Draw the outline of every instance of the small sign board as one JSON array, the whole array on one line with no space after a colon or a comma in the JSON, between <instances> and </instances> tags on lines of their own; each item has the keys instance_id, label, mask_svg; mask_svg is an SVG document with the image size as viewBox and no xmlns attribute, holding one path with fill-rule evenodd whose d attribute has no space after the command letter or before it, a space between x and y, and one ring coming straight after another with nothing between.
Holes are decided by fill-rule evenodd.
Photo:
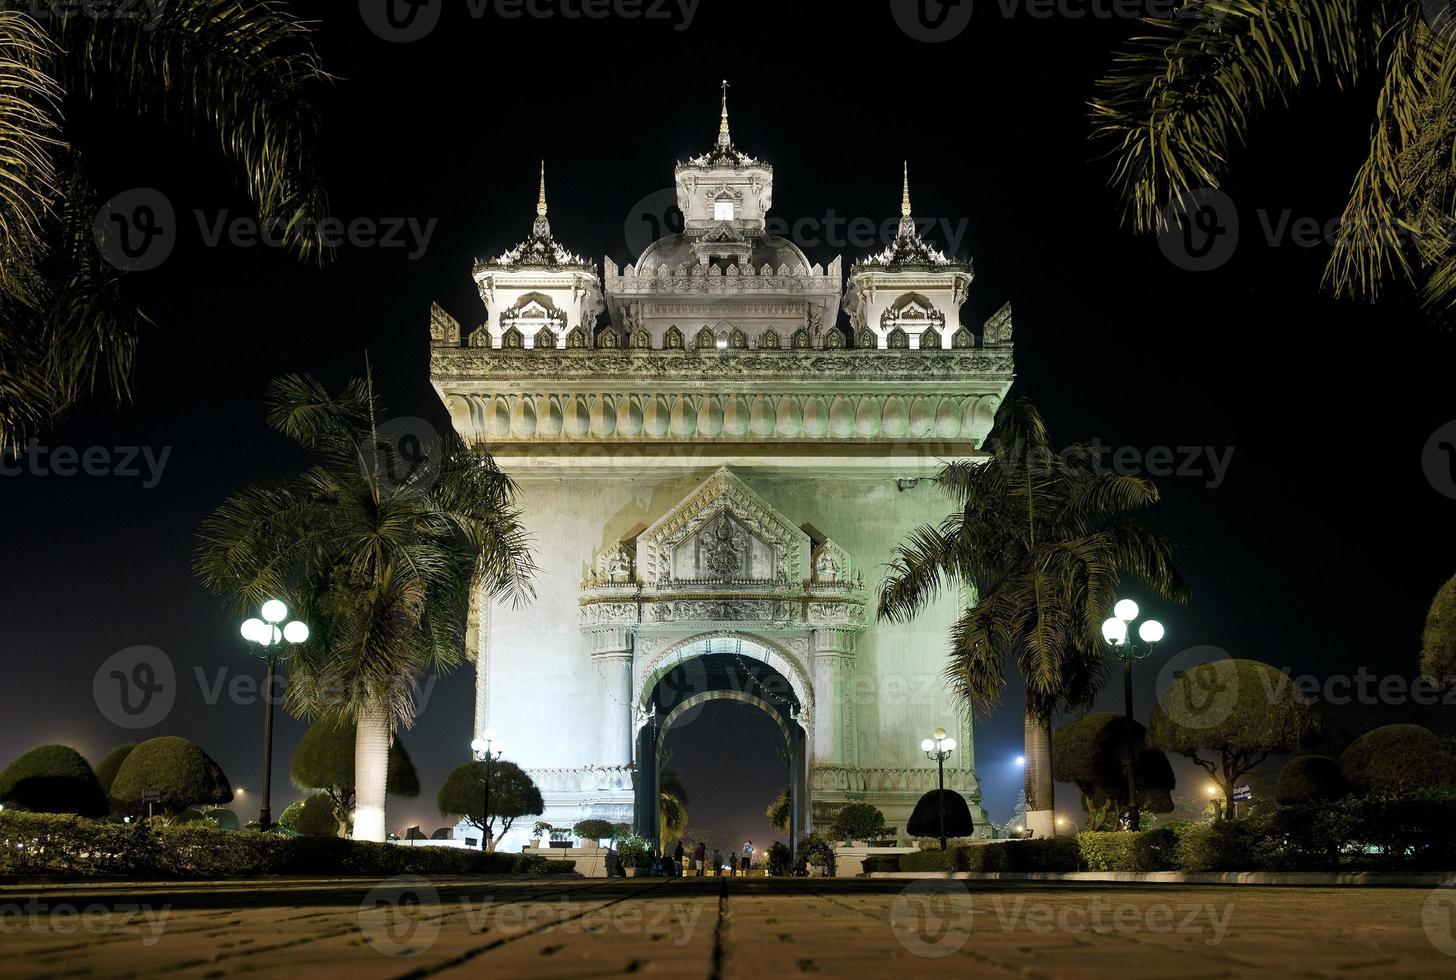
<instances>
[{"instance_id":1,"label":"small sign board","mask_svg":"<svg viewBox=\"0 0 1456 980\"><path fill-rule=\"evenodd\" d=\"M1232 793L1232 799L1237 802L1250 801L1252 798L1252 792L1249 784L1243 784L1234 787Z\"/></svg>"},{"instance_id":2,"label":"small sign board","mask_svg":"<svg viewBox=\"0 0 1456 980\"><path fill-rule=\"evenodd\" d=\"M148 788L143 790L142 795L142 802L150 804L157 804L161 802L161 793L160 789Z\"/></svg>"}]
</instances>

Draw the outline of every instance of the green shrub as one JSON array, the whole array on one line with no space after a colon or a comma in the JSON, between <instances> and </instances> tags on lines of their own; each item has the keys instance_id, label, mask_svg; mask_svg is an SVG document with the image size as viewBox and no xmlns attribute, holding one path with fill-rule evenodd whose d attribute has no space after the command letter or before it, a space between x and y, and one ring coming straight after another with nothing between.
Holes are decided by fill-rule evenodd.
<instances>
[{"instance_id":1,"label":"green shrub","mask_svg":"<svg viewBox=\"0 0 1456 980\"><path fill-rule=\"evenodd\" d=\"M1423 675L1434 680L1442 690L1450 690L1456 681L1456 576L1452 576L1438 591L1429 609L1422 637L1421 671Z\"/></svg>"},{"instance_id":2,"label":"green shrub","mask_svg":"<svg viewBox=\"0 0 1456 980\"><path fill-rule=\"evenodd\" d=\"M1317 755L1303 755L1290 760L1280 772L1275 789L1275 799L1280 804L1321 802L1338 799L1346 795L1348 789L1338 761L1327 756Z\"/></svg>"},{"instance_id":3,"label":"green shrub","mask_svg":"<svg viewBox=\"0 0 1456 980\"><path fill-rule=\"evenodd\" d=\"M872 855L864 858L862 864L864 873L895 872L914 869L902 867L902 855Z\"/></svg>"},{"instance_id":4,"label":"green shrub","mask_svg":"<svg viewBox=\"0 0 1456 980\"><path fill-rule=\"evenodd\" d=\"M43 745L21 755L0 773L0 804L40 813L67 813L95 817L105 816L109 811L109 804L94 771L77 751L65 745Z\"/></svg>"},{"instance_id":5,"label":"green shrub","mask_svg":"<svg viewBox=\"0 0 1456 980\"><path fill-rule=\"evenodd\" d=\"M1165 827L1146 831L1108 832L1081 832L1074 837L1082 860L1089 871L1158 871L1171 870L1176 867L1178 840L1173 831Z\"/></svg>"},{"instance_id":6,"label":"green shrub","mask_svg":"<svg viewBox=\"0 0 1456 980\"><path fill-rule=\"evenodd\" d=\"M1430 730L1418 725L1396 724L1374 729L1355 740L1341 755L1340 764L1345 778L1358 794L1370 797L1396 797L1418 790L1456 784L1456 757L1445 743Z\"/></svg>"},{"instance_id":7,"label":"green shrub","mask_svg":"<svg viewBox=\"0 0 1456 980\"><path fill-rule=\"evenodd\" d=\"M321 875L385 877L404 874L434 875L525 874L565 873L574 870L572 863L519 855L450 848L359 842L336 838L290 837L253 831L226 832L204 823L154 828L145 823L120 824L65 816L20 813L8 810L0 813L0 875L45 875L61 877L108 876L201 879L287 875Z\"/></svg>"},{"instance_id":8,"label":"green shrub","mask_svg":"<svg viewBox=\"0 0 1456 980\"><path fill-rule=\"evenodd\" d=\"M233 792L227 778L215 761L193 743L180 737L160 737L143 742L129 753L119 769L111 789L112 801L119 811L138 815L146 813L147 807L142 799L145 789L157 789L162 796L157 808L163 814L177 814L193 806L204 804L223 804L233 801Z\"/></svg>"},{"instance_id":9,"label":"green shrub","mask_svg":"<svg viewBox=\"0 0 1456 980\"><path fill-rule=\"evenodd\" d=\"M1005 841L957 848L953 852L956 856L955 870L993 872L1059 872L1080 870L1081 859L1076 840L1068 836Z\"/></svg>"},{"instance_id":10,"label":"green shrub","mask_svg":"<svg viewBox=\"0 0 1456 980\"><path fill-rule=\"evenodd\" d=\"M834 844L819 834L810 834L801 839L798 843L798 857L803 864L814 865L833 870L835 865Z\"/></svg>"},{"instance_id":11,"label":"green shrub","mask_svg":"<svg viewBox=\"0 0 1456 980\"><path fill-rule=\"evenodd\" d=\"M123 763L132 750L136 747L134 743L129 743L114 748L95 766L95 774L103 792L109 795L113 782Z\"/></svg>"},{"instance_id":12,"label":"green shrub","mask_svg":"<svg viewBox=\"0 0 1456 980\"><path fill-rule=\"evenodd\" d=\"M616 834L616 829L611 822L599 819L587 819L576 823L573 828L575 835L585 840L595 841L613 838Z\"/></svg>"},{"instance_id":13,"label":"green shrub","mask_svg":"<svg viewBox=\"0 0 1456 980\"><path fill-rule=\"evenodd\" d=\"M294 820L293 831L302 837L335 837L339 836L340 825L336 816L333 802L327 794L319 793L304 801Z\"/></svg>"},{"instance_id":14,"label":"green shrub","mask_svg":"<svg viewBox=\"0 0 1456 980\"><path fill-rule=\"evenodd\" d=\"M909 872L947 872L957 870L956 864L957 852L953 850L926 850L898 856L897 870ZM870 862L866 859L866 871Z\"/></svg>"},{"instance_id":15,"label":"green shrub","mask_svg":"<svg viewBox=\"0 0 1456 980\"><path fill-rule=\"evenodd\" d=\"M834 817L829 833L834 839L845 842L874 840L885 832L885 822L883 814L874 806L864 803L852 803L842 807Z\"/></svg>"},{"instance_id":16,"label":"green shrub","mask_svg":"<svg viewBox=\"0 0 1456 980\"><path fill-rule=\"evenodd\" d=\"M933 790L920 797L906 825L907 834L917 837L933 837L938 839L941 832L941 800L944 806L944 831L947 837L969 837L974 831L973 820L964 796L952 790Z\"/></svg>"},{"instance_id":17,"label":"green shrub","mask_svg":"<svg viewBox=\"0 0 1456 980\"><path fill-rule=\"evenodd\" d=\"M1176 867L1183 871L1236 871L1253 870L1259 866L1257 824L1245 821L1219 821L1212 823L1182 823L1169 826L1177 838Z\"/></svg>"},{"instance_id":18,"label":"green shrub","mask_svg":"<svg viewBox=\"0 0 1456 980\"><path fill-rule=\"evenodd\" d=\"M623 868L646 868L650 866L649 858L651 843L647 838L632 833L618 838L616 842L617 846L618 860Z\"/></svg>"}]
</instances>

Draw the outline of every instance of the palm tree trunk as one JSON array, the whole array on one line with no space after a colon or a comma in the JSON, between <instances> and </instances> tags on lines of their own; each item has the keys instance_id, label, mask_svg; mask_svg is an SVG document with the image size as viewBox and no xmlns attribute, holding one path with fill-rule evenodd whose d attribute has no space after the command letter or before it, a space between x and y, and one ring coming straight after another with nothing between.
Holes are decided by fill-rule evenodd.
<instances>
[{"instance_id":1,"label":"palm tree trunk","mask_svg":"<svg viewBox=\"0 0 1456 980\"><path fill-rule=\"evenodd\" d=\"M374 704L362 707L358 713L355 753L355 771L356 805L354 821L354 840L384 842L386 837L385 806L390 728L388 711L381 705Z\"/></svg>"},{"instance_id":2,"label":"palm tree trunk","mask_svg":"<svg viewBox=\"0 0 1456 980\"><path fill-rule=\"evenodd\" d=\"M1025 827L1036 837L1050 837L1055 835L1054 801L1054 786L1052 776L1051 743L1051 718L1040 719L1028 710L1024 722L1024 786L1027 810Z\"/></svg>"}]
</instances>

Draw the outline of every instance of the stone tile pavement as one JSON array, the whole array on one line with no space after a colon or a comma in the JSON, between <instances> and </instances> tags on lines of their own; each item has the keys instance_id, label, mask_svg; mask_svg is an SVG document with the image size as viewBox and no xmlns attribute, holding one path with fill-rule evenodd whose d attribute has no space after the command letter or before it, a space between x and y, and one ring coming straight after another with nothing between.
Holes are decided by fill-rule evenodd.
<instances>
[{"instance_id":1,"label":"stone tile pavement","mask_svg":"<svg viewBox=\"0 0 1456 980\"><path fill-rule=\"evenodd\" d=\"M342 977L352 980L409 977L593 977L635 974L693 977L874 976L1079 977L1456 976L1456 889L1326 888L1017 884L932 880L630 879L406 880L311 880L253 882L0 886L0 977Z\"/></svg>"}]
</instances>

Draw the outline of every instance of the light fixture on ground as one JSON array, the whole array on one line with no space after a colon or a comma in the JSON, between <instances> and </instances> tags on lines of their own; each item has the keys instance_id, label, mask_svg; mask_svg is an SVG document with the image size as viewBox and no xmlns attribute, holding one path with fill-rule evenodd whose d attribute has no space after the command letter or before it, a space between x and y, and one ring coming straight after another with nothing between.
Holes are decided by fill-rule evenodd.
<instances>
[{"instance_id":1,"label":"light fixture on ground","mask_svg":"<svg viewBox=\"0 0 1456 980\"><path fill-rule=\"evenodd\" d=\"M1123 830L1138 830L1141 819L1137 793L1136 779L1133 696L1133 665L1135 661L1145 659L1151 655L1157 643L1164 639L1165 629L1159 621L1150 619L1142 621L1137 630L1138 641L1130 637L1130 625L1138 618L1140 611L1136 601L1124 598L1115 604L1112 616L1101 625L1104 640L1111 646L1123 665L1125 724L1125 764L1127 783L1128 805L1121 818Z\"/></svg>"},{"instance_id":2,"label":"light fixture on ground","mask_svg":"<svg viewBox=\"0 0 1456 980\"><path fill-rule=\"evenodd\" d=\"M471 747L477 761L484 762L482 819L481 826L481 848L483 852L489 849L489 840L491 835L489 827L490 775L493 761L500 758L503 753L503 746L496 736L495 729L487 728L476 738L472 740Z\"/></svg>"},{"instance_id":3,"label":"light fixture on ground","mask_svg":"<svg viewBox=\"0 0 1456 980\"><path fill-rule=\"evenodd\" d=\"M309 636L309 628L304 622L296 620L285 622L288 618L287 605L278 599L265 601L261 608L262 619L250 618L241 625L241 634L250 644L250 651L266 661L267 669L263 698L265 707L263 779L259 820L260 829L267 831L272 825L270 804L274 687L276 668L285 643L291 648L306 642Z\"/></svg>"},{"instance_id":4,"label":"light fixture on ground","mask_svg":"<svg viewBox=\"0 0 1456 980\"><path fill-rule=\"evenodd\" d=\"M937 799L939 814L939 839L942 852L948 847L945 829L944 794L944 762L956 748L956 739L949 737L943 728L936 728L931 737L923 740L921 746L927 757L936 761L938 765L938 794Z\"/></svg>"}]
</instances>

